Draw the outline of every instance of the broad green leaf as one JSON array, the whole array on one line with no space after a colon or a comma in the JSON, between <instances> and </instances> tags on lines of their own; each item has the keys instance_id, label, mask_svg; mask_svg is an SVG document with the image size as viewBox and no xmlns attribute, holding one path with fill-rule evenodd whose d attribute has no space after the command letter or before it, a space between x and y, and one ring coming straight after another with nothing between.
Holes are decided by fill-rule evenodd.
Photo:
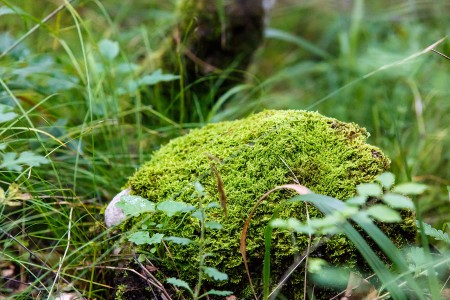
<instances>
[{"instance_id":1,"label":"broad green leaf","mask_svg":"<svg viewBox=\"0 0 450 300\"><path fill-rule=\"evenodd\" d=\"M311 281L321 286L335 287L344 286L349 284L349 270L344 268L340 268L332 266L324 266L319 272L311 273L311 277L309 277ZM349 299L370 299L363 297L360 298L356 297L349 297ZM330 298L325 298L326 300ZM344 297L340 299L345 299ZM325 299L321 298L319 299Z\"/></svg>"},{"instance_id":2,"label":"broad green leaf","mask_svg":"<svg viewBox=\"0 0 450 300\"><path fill-rule=\"evenodd\" d=\"M338 213L333 213L321 218L314 218L310 220L310 225L315 228L319 228L330 227L339 226L345 219L346 218Z\"/></svg>"},{"instance_id":3,"label":"broad green leaf","mask_svg":"<svg viewBox=\"0 0 450 300\"><path fill-rule=\"evenodd\" d=\"M201 221L202 223L204 219L204 214L201 210L197 210L195 211L190 215L193 217Z\"/></svg>"},{"instance_id":4,"label":"broad green leaf","mask_svg":"<svg viewBox=\"0 0 450 300\"><path fill-rule=\"evenodd\" d=\"M138 257L138 261L141 263L144 263L142 262L146 261L146 256L144 254L140 254Z\"/></svg>"},{"instance_id":5,"label":"broad green leaf","mask_svg":"<svg viewBox=\"0 0 450 300\"><path fill-rule=\"evenodd\" d=\"M10 121L15 119L15 118L19 115L14 112L10 112L4 113L0 112L0 123L2 123Z\"/></svg>"},{"instance_id":6,"label":"broad green leaf","mask_svg":"<svg viewBox=\"0 0 450 300\"><path fill-rule=\"evenodd\" d=\"M6 149L7 144L3 143L0 143L0 150L2 150Z\"/></svg>"},{"instance_id":7,"label":"broad green leaf","mask_svg":"<svg viewBox=\"0 0 450 300\"><path fill-rule=\"evenodd\" d=\"M127 239L130 241L138 245L146 244L149 239L150 239L148 231L139 231L129 235L131 236Z\"/></svg>"},{"instance_id":8,"label":"broad green leaf","mask_svg":"<svg viewBox=\"0 0 450 300\"><path fill-rule=\"evenodd\" d=\"M148 200L139 196L129 195L124 195L119 199L121 200L116 203L116 207L122 209L126 216L131 216L135 217L145 212L155 212L155 204Z\"/></svg>"},{"instance_id":9,"label":"broad green leaf","mask_svg":"<svg viewBox=\"0 0 450 300\"><path fill-rule=\"evenodd\" d=\"M229 291L221 291L212 289L212 290L209 291L201 296L202 297L208 295L225 296L223 297L228 296L233 294L233 292Z\"/></svg>"},{"instance_id":10,"label":"broad green leaf","mask_svg":"<svg viewBox=\"0 0 450 300\"><path fill-rule=\"evenodd\" d=\"M41 164L45 164L49 163L49 160L46 158L40 155L37 155L30 151L26 151L21 153L18 159L20 162L20 163L28 165L33 167L34 166L40 166Z\"/></svg>"},{"instance_id":11,"label":"broad green leaf","mask_svg":"<svg viewBox=\"0 0 450 300\"><path fill-rule=\"evenodd\" d=\"M199 196L204 196L206 195L205 190L202 184L197 181L194 182L194 187Z\"/></svg>"},{"instance_id":12,"label":"broad green leaf","mask_svg":"<svg viewBox=\"0 0 450 300\"><path fill-rule=\"evenodd\" d=\"M393 188L393 192L401 194L412 195L418 195L423 193L428 187L427 185L419 183L405 183L397 185Z\"/></svg>"},{"instance_id":13,"label":"broad green leaf","mask_svg":"<svg viewBox=\"0 0 450 300\"><path fill-rule=\"evenodd\" d=\"M164 234L156 233L155 234L154 233L147 242L147 244L153 245L151 244L157 244L161 243L162 240L164 236Z\"/></svg>"},{"instance_id":14,"label":"broad green leaf","mask_svg":"<svg viewBox=\"0 0 450 300\"><path fill-rule=\"evenodd\" d=\"M166 237L165 236L164 241L168 241L172 242L176 244L185 245L187 245L193 241L191 239L185 238L170 236L171 237Z\"/></svg>"},{"instance_id":15,"label":"broad green leaf","mask_svg":"<svg viewBox=\"0 0 450 300\"><path fill-rule=\"evenodd\" d=\"M293 223L288 221L288 228L292 228L292 230L298 233L310 234L314 234L316 230L310 225L300 223L294 224ZM289 224L290 223L292 224Z\"/></svg>"},{"instance_id":16,"label":"broad green leaf","mask_svg":"<svg viewBox=\"0 0 450 300\"><path fill-rule=\"evenodd\" d=\"M136 72L139 68L139 66L135 64L129 63L120 63L122 64L118 64L115 69L115 72L120 74L124 74Z\"/></svg>"},{"instance_id":17,"label":"broad green leaf","mask_svg":"<svg viewBox=\"0 0 450 300\"><path fill-rule=\"evenodd\" d=\"M175 286L180 287L186 289L192 294L194 294L193 293L188 283L182 280L175 278L172 277L167 279L166 282Z\"/></svg>"},{"instance_id":18,"label":"broad green leaf","mask_svg":"<svg viewBox=\"0 0 450 300\"><path fill-rule=\"evenodd\" d=\"M99 50L103 57L109 60L114 60L112 59L116 58L119 53L119 46L118 42L112 41L108 39L103 39L98 43Z\"/></svg>"},{"instance_id":19,"label":"broad green leaf","mask_svg":"<svg viewBox=\"0 0 450 300\"><path fill-rule=\"evenodd\" d=\"M27 165L32 167L36 166L40 166L42 164L46 164L50 161L43 156L34 154L35 153L28 151L24 152L20 153L19 157L17 157L17 153L11 152L5 153L3 156L3 161L0 168L6 168L7 170L20 171L23 169L22 165Z\"/></svg>"},{"instance_id":20,"label":"broad green leaf","mask_svg":"<svg viewBox=\"0 0 450 300\"><path fill-rule=\"evenodd\" d=\"M205 210L207 210L213 208L222 208L218 202L212 202L208 204L205 208Z\"/></svg>"},{"instance_id":21,"label":"broad green leaf","mask_svg":"<svg viewBox=\"0 0 450 300\"><path fill-rule=\"evenodd\" d=\"M295 230L295 228L298 228L303 226L303 224L297 219L293 218L289 218L287 221L287 226L289 230Z\"/></svg>"},{"instance_id":22,"label":"broad green leaf","mask_svg":"<svg viewBox=\"0 0 450 300\"><path fill-rule=\"evenodd\" d=\"M437 240L441 240L449 244L450 244L450 239L447 233L437 229L433 228L430 224L424 223L423 224L423 225L425 232L426 235L432 237ZM416 221L417 226L419 227L419 223L420 222Z\"/></svg>"},{"instance_id":23,"label":"broad green leaf","mask_svg":"<svg viewBox=\"0 0 450 300\"><path fill-rule=\"evenodd\" d=\"M195 209L196 208L183 202L180 202L171 200L167 200L158 204L157 207L158 210L163 212L169 217L185 212L191 211Z\"/></svg>"},{"instance_id":24,"label":"broad green leaf","mask_svg":"<svg viewBox=\"0 0 450 300\"><path fill-rule=\"evenodd\" d=\"M164 235L159 233L155 233L152 237L149 237L149 232L147 231L139 231L134 233L127 239L130 241L138 245L147 244L151 245L154 244L160 244Z\"/></svg>"},{"instance_id":25,"label":"broad green leaf","mask_svg":"<svg viewBox=\"0 0 450 300\"><path fill-rule=\"evenodd\" d=\"M311 234L314 233L314 229L310 226L306 224L301 223L300 221L294 218L289 218L287 221L287 229L293 231L307 234Z\"/></svg>"},{"instance_id":26,"label":"broad green leaf","mask_svg":"<svg viewBox=\"0 0 450 300\"><path fill-rule=\"evenodd\" d=\"M210 277L215 280L222 281L228 280L228 275L219 271L216 269L212 267L204 267L204 273Z\"/></svg>"},{"instance_id":27,"label":"broad green leaf","mask_svg":"<svg viewBox=\"0 0 450 300\"><path fill-rule=\"evenodd\" d=\"M378 197L382 195L382 189L380 185L375 183L364 183L357 186L357 191L359 196L367 196Z\"/></svg>"},{"instance_id":28,"label":"broad green leaf","mask_svg":"<svg viewBox=\"0 0 450 300\"><path fill-rule=\"evenodd\" d=\"M273 226L271 227L276 228L287 229L287 221L282 219L276 218L270 222L270 226Z\"/></svg>"},{"instance_id":29,"label":"broad green leaf","mask_svg":"<svg viewBox=\"0 0 450 300\"><path fill-rule=\"evenodd\" d=\"M315 230L310 226L306 225L302 223L298 220L294 218L290 218L286 220L275 218L270 222L270 226L273 228L277 228L289 230L308 234L312 234Z\"/></svg>"},{"instance_id":30,"label":"broad green leaf","mask_svg":"<svg viewBox=\"0 0 450 300\"><path fill-rule=\"evenodd\" d=\"M209 229L215 229L219 230L223 228L223 227L220 223L213 221L209 221L211 222L205 222L205 227Z\"/></svg>"},{"instance_id":31,"label":"broad green leaf","mask_svg":"<svg viewBox=\"0 0 450 300\"><path fill-rule=\"evenodd\" d=\"M328 267L328 263L324 260L320 258L310 258L308 261L308 272L313 273L318 273L322 271L324 267Z\"/></svg>"},{"instance_id":32,"label":"broad green leaf","mask_svg":"<svg viewBox=\"0 0 450 300\"><path fill-rule=\"evenodd\" d=\"M12 109L13 108L7 105L1 104L0 105L0 123L6 122L14 119L19 115L16 113L11 111Z\"/></svg>"},{"instance_id":33,"label":"broad green leaf","mask_svg":"<svg viewBox=\"0 0 450 300\"><path fill-rule=\"evenodd\" d=\"M375 219L382 222L399 222L401 221L401 217L399 213L385 205L379 204L378 204L368 208L366 212Z\"/></svg>"},{"instance_id":34,"label":"broad green leaf","mask_svg":"<svg viewBox=\"0 0 450 300\"><path fill-rule=\"evenodd\" d=\"M149 75L143 76L143 77L139 79L138 84L141 85L154 85L160 82L163 82L176 80L180 78L180 76L171 74L162 74L161 68L157 70Z\"/></svg>"},{"instance_id":35,"label":"broad green leaf","mask_svg":"<svg viewBox=\"0 0 450 300\"><path fill-rule=\"evenodd\" d=\"M366 203L367 199L367 196L355 196L345 201L345 203L351 205L360 206Z\"/></svg>"},{"instance_id":36,"label":"broad green leaf","mask_svg":"<svg viewBox=\"0 0 450 300\"><path fill-rule=\"evenodd\" d=\"M423 248L419 247L412 247L408 249L407 250L407 255L406 253L407 258L410 263L413 263L414 267L422 266L428 263L430 259L427 259L427 257ZM414 268L412 268L415 272Z\"/></svg>"},{"instance_id":37,"label":"broad green leaf","mask_svg":"<svg viewBox=\"0 0 450 300\"><path fill-rule=\"evenodd\" d=\"M376 178L376 181L380 183L384 188L389 189L394 185L395 181L395 177L393 173L389 172L384 172L386 173L383 173Z\"/></svg>"},{"instance_id":38,"label":"broad green leaf","mask_svg":"<svg viewBox=\"0 0 450 300\"><path fill-rule=\"evenodd\" d=\"M408 197L399 194L391 193L386 193L382 198L383 202L394 208L405 208L413 210L415 209L414 204Z\"/></svg>"}]
</instances>

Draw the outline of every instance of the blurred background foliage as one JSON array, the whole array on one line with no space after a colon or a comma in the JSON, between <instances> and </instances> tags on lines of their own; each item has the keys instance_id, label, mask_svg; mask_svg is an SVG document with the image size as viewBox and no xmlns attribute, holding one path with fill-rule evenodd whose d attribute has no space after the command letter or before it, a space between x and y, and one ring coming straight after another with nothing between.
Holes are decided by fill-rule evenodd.
<instances>
[{"instance_id":1,"label":"blurred background foliage","mask_svg":"<svg viewBox=\"0 0 450 300\"><path fill-rule=\"evenodd\" d=\"M392 160L392 172L402 181L410 179L428 184L431 188L420 200L426 221L441 227L447 222L450 209L446 186L450 184L450 90L449 79L450 61L432 52L371 74L382 67L400 61L422 50L450 33L450 2L443 0L424 1L302 0L279 0L271 11L265 41L256 53L252 64L246 72L246 81L221 96L211 91L211 98L199 99L192 95L191 107L182 119L184 87L177 74L159 70L162 47L171 36L173 27L180 18L176 1L116 1L79 0L72 2L7 54L0 58L0 103L19 115L14 120L1 123L1 151L18 153L31 150L50 159L51 163L43 167L21 171L1 170L0 183L5 189L11 182L18 182L28 190L41 195L81 198L80 205L86 209L81 215L101 221L101 206L118 192L134 170L151 157L152 151L171 138L208 123L239 118L264 109L307 109L366 127L371 134L369 142L382 148ZM0 0L0 53L5 50L64 2L56 0ZM450 43L447 37L435 50L450 54ZM212 82L219 82L220 78L211 77ZM221 104L211 107L213 101Z\"/></svg>"}]
</instances>

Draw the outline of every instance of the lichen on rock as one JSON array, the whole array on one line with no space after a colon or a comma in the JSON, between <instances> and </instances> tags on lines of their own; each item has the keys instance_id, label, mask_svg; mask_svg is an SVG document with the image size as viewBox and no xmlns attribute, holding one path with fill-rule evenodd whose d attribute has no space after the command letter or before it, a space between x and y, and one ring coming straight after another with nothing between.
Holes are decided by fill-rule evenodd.
<instances>
[{"instance_id":1,"label":"lichen on rock","mask_svg":"<svg viewBox=\"0 0 450 300\"><path fill-rule=\"evenodd\" d=\"M277 186L297 181L314 192L345 200L354 195L358 184L371 181L389 167L390 161L379 149L365 142L369 135L365 129L353 123L346 123L312 112L291 110L287 111L268 110L241 120L210 124L201 129L192 130L189 134L175 139L155 152L150 160L131 177L127 185L133 193L157 203L169 199L198 205L198 197L192 197L195 192L193 183L197 181L204 186L206 193L203 203L219 202L217 179L211 169L212 162L222 178L227 204L227 218L221 209L208 211L209 220L218 222L224 226L222 230L207 230L205 252L213 254L206 259L206 264L228 274L230 279L223 286L245 299L244 291L248 284L239 249L239 239L244 223L256 201L267 191ZM264 228L281 201L289 199L293 193L282 191L273 194L258 207L251 221L247 237L247 253L250 269L256 281L260 279L264 252ZM166 272L177 274L194 286L198 275L198 245L194 243L184 246L167 243L171 254L170 260L164 248L159 254L169 262L159 267ZM294 252L302 252L308 245L308 236L296 236L296 246L292 247L292 234L275 229L272 242L272 268L275 282L292 262ZM334 264L353 266L357 265L358 255L353 245L342 235L336 235L329 238L320 249L320 256ZM173 229L163 231L166 235L189 238L195 241L199 240L200 225L197 219L189 217L174 219ZM284 207L279 214L284 217L294 217L302 221L306 220L305 205L298 204ZM415 236L409 226L395 233L401 235L400 244ZM309 206L309 217L321 216L319 211ZM214 286L221 284L215 281Z\"/></svg>"}]
</instances>

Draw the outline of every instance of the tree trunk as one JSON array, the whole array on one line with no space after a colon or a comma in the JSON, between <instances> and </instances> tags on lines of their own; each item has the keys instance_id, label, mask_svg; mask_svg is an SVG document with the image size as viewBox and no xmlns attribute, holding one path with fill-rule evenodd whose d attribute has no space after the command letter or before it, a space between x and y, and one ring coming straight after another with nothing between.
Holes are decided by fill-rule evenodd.
<instances>
[{"instance_id":1,"label":"tree trunk","mask_svg":"<svg viewBox=\"0 0 450 300\"><path fill-rule=\"evenodd\" d=\"M166 71L179 74L183 77L185 87L199 99L203 99L206 94L210 99L211 91L215 96L220 95L231 87L240 83L245 79L245 71L251 62L252 56L263 40L264 26L266 13L263 3L273 1L253 0L185 0L180 3L179 11L181 15L179 24L174 31L170 45L163 59L163 67Z\"/></svg>"}]
</instances>

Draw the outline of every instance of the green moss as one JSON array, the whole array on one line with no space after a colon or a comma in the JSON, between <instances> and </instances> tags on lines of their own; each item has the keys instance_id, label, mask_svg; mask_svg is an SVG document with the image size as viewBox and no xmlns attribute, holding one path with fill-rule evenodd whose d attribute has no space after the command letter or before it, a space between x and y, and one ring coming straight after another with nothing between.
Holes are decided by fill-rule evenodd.
<instances>
[{"instance_id":1,"label":"green moss","mask_svg":"<svg viewBox=\"0 0 450 300\"><path fill-rule=\"evenodd\" d=\"M205 202L219 201L216 179L210 170L211 155L219 160L214 162L222 178L227 199L228 218L220 209L209 211L209 219L220 222L224 227L221 231L207 231L206 252L214 254L205 263L229 275L230 281L225 284L227 289L237 292L244 291L247 281L239 249L239 237L246 219L255 202L267 191L279 185L293 183L297 180L315 192L346 200L355 193L355 186L363 182L369 182L389 167L390 161L379 149L366 143L369 134L365 130L352 123L344 123L313 112L299 111L265 111L242 120L207 125L201 129L193 130L187 135L173 140L154 154L152 158L130 178L128 185L133 192L155 202L171 199L197 204L197 198L192 196L194 192L193 181L201 182L207 193ZM281 191L273 194L259 206L250 224L247 240L247 253L251 270L256 280L261 277L262 262L264 253L263 230L279 202L292 196L291 192ZM292 264L292 254L296 251L303 252L308 242L305 236L297 236L296 247L292 246L291 234L281 231L273 231L273 272L276 279ZM357 263L355 248L343 235L334 235L319 249L320 255L333 264L353 266ZM198 251L197 245L179 246L169 244L170 251L181 278L194 285L197 279ZM179 226L163 233L170 235L190 238L198 241L199 225L197 220L188 218ZM305 221L305 205L297 204L281 211L283 217L291 216ZM168 263L161 267L169 273L174 271L173 263ZM310 217L321 216L317 210L309 207ZM161 251L160 256L166 256L166 251ZM175 225L182 218L173 221Z\"/></svg>"}]
</instances>

